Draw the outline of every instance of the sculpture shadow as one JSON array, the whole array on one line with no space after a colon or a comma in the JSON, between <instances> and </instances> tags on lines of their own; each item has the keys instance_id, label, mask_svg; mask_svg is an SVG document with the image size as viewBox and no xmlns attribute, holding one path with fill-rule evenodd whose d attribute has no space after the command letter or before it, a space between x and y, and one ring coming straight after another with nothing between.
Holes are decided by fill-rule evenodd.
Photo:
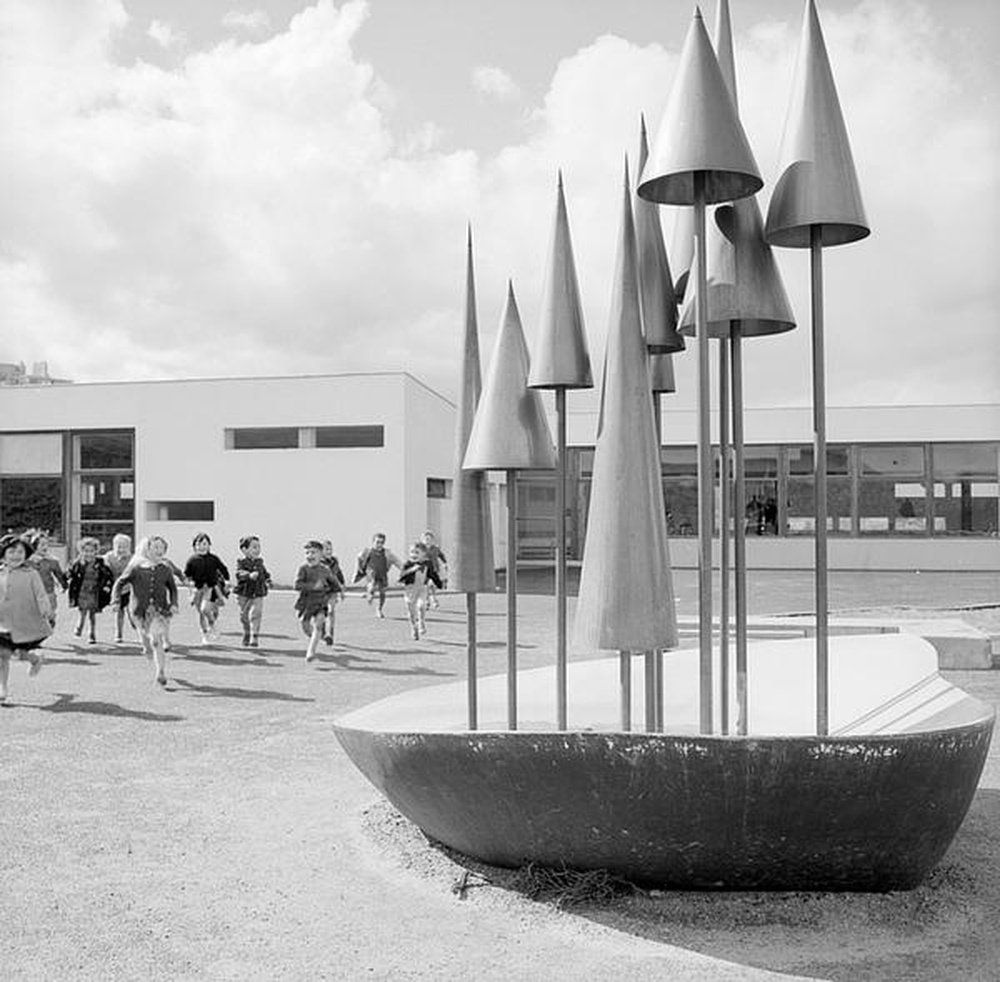
<instances>
[{"instance_id":1,"label":"sculpture shadow","mask_svg":"<svg viewBox=\"0 0 1000 982\"><path fill-rule=\"evenodd\" d=\"M57 693L57 700L53 704L38 707L39 711L54 713L77 713L134 719L146 722L181 722L185 717L175 714L158 713L142 710L135 710L112 703L101 701L77 701L76 693Z\"/></svg>"},{"instance_id":2,"label":"sculpture shadow","mask_svg":"<svg viewBox=\"0 0 1000 982\"><path fill-rule=\"evenodd\" d=\"M251 700L269 700L289 702L312 703L314 699L271 690L246 689L237 687L214 686L201 684L196 684L175 676L172 681L178 688L197 696L217 698L227 698Z\"/></svg>"},{"instance_id":3,"label":"sculpture shadow","mask_svg":"<svg viewBox=\"0 0 1000 982\"><path fill-rule=\"evenodd\" d=\"M411 826L425 848L437 849L465 871L451 888L462 897L470 887L491 885L559 906L593 922L649 940L681 947L709 956L765 970L811 977L862 980L869 982L904 978L910 982L937 982L943 978L994 979L1000 959L1000 934L993 929L1000 906L1000 790L980 789L946 855L919 886L912 890L877 893L819 891L663 891L642 889L624 881L600 881L600 892L569 889L561 894L539 892L537 876L484 864L431 840Z\"/></svg>"}]
</instances>

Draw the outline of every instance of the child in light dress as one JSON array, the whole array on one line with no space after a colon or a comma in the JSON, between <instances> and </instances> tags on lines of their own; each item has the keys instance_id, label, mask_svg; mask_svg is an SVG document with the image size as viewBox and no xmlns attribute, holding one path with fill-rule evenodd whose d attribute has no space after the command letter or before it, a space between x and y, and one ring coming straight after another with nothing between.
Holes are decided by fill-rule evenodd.
<instances>
[{"instance_id":1,"label":"child in light dress","mask_svg":"<svg viewBox=\"0 0 1000 982\"><path fill-rule=\"evenodd\" d=\"M134 556L113 586L115 601L126 591L130 599L130 612L139 634L144 653L153 660L155 681L162 686L167 685L166 668L169 621L178 608L178 592L173 571L165 559L168 544L162 537L156 535L140 539Z\"/></svg>"},{"instance_id":2,"label":"child in light dress","mask_svg":"<svg viewBox=\"0 0 1000 982\"><path fill-rule=\"evenodd\" d=\"M315 659L318 645L324 631L329 608L334 596L341 591L340 582L328 566L321 563L323 544L317 540L310 540L305 545L305 562L298 570L294 587L299 595L295 605L303 631L309 639L305 654L305 661L310 662Z\"/></svg>"},{"instance_id":3,"label":"child in light dress","mask_svg":"<svg viewBox=\"0 0 1000 982\"><path fill-rule=\"evenodd\" d=\"M111 570L98 553L101 546L95 537L83 537L78 544L78 557L70 567L68 575L68 604L79 609L79 618L73 634L81 638L85 624L89 622L89 644L96 644L96 617L110 602L114 578Z\"/></svg>"},{"instance_id":4,"label":"child in light dress","mask_svg":"<svg viewBox=\"0 0 1000 982\"><path fill-rule=\"evenodd\" d=\"M408 560L400 570L399 579L404 588L404 599L411 627L413 640L418 640L426 631L425 618L428 600L428 589L431 584L441 587L441 581L430 559L427 546L419 540L411 546Z\"/></svg>"},{"instance_id":5,"label":"child in light dress","mask_svg":"<svg viewBox=\"0 0 1000 982\"><path fill-rule=\"evenodd\" d=\"M43 657L39 647L52 630L51 620L53 615L49 599L38 571L26 562L32 553L31 544L14 535L5 535L0 540L0 638L0 705L7 703L11 658L29 661L28 676L36 676L43 663Z\"/></svg>"},{"instance_id":6,"label":"child in light dress","mask_svg":"<svg viewBox=\"0 0 1000 982\"><path fill-rule=\"evenodd\" d=\"M111 571L113 581L117 581L132 558L132 539L127 533L116 533L112 539L112 547L102 558ZM132 621L129 612L129 596L127 588L123 588L114 609L115 617L115 644L122 644L124 640L123 633L125 620L128 619L131 627L135 630L135 625Z\"/></svg>"}]
</instances>

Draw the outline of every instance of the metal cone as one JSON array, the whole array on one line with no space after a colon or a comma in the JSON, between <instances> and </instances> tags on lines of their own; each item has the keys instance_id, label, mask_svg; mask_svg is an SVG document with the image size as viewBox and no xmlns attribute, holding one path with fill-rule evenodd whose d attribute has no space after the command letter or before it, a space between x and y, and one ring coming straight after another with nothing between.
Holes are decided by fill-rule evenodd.
<instances>
[{"instance_id":1,"label":"metal cone","mask_svg":"<svg viewBox=\"0 0 1000 982\"><path fill-rule=\"evenodd\" d=\"M449 584L452 589L467 593L492 592L496 589L491 513L486 472L464 470L462 466L481 393L481 378L471 233L470 226L467 247L466 307L461 380L455 436L455 456L453 490L453 531L449 568Z\"/></svg>"},{"instance_id":2,"label":"metal cone","mask_svg":"<svg viewBox=\"0 0 1000 982\"><path fill-rule=\"evenodd\" d=\"M557 201L553 235L543 296L541 323L532 354L528 385L533 388L592 388L593 382L563 187L561 171L558 177Z\"/></svg>"},{"instance_id":3,"label":"metal cone","mask_svg":"<svg viewBox=\"0 0 1000 982\"><path fill-rule=\"evenodd\" d=\"M637 196L635 200L635 219L642 318L647 348L652 353L666 353L683 350L685 346L684 339L677 333L677 303L659 217L659 206ZM648 143L644 116L641 119L639 153L639 168L640 174L648 158Z\"/></svg>"},{"instance_id":4,"label":"metal cone","mask_svg":"<svg viewBox=\"0 0 1000 982\"><path fill-rule=\"evenodd\" d=\"M678 641L657 442L648 376L648 357L641 329L635 238L627 173L623 193L623 213L607 346L603 427L596 446L590 508L575 623L576 637L579 643L598 648L637 651L674 647Z\"/></svg>"},{"instance_id":5,"label":"metal cone","mask_svg":"<svg viewBox=\"0 0 1000 982\"><path fill-rule=\"evenodd\" d=\"M666 204L690 205L695 203L695 172L704 174L706 204L735 200L754 193L764 185L731 98L700 14L696 9L681 55L677 73L661 123L654 151L643 171L638 191L642 198Z\"/></svg>"},{"instance_id":6,"label":"metal cone","mask_svg":"<svg viewBox=\"0 0 1000 982\"><path fill-rule=\"evenodd\" d=\"M656 393L671 393L676 392L676 384L672 353L654 353L649 356L649 365L651 384L651 392Z\"/></svg>"},{"instance_id":7,"label":"metal cone","mask_svg":"<svg viewBox=\"0 0 1000 982\"><path fill-rule=\"evenodd\" d=\"M741 335L760 336L784 332L795 328L795 320L773 252L764 239L762 218L755 199L746 199L715 209L715 233L707 234L707 243L711 250L707 264L708 333L710 337L725 337L730 334L732 322L739 321ZM686 335L695 335L695 297L691 290L681 312L679 331Z\"/></svg>"},{"instance_id":8,"label":"metal cone","mask_svg":"<svg viewBox=\"0 0 1000 982\"><path fill-rule=\"evenodd\" d=\"M463 464L463 468L484 470L537 469L555 469L555 450L539 392L528 388L529 357L512 284L509 282L507 300L484 386L478 405Z\"/></svg>"},{"instance_id":9,"label":"metal cone","mask_svg":"<svg viewBox=\"0 0 1000 982\"><path fill-rule=\"evenodd\" d=\"M811 243L811 226L820 226L822 246L844 244L866 237L870 232L865 214L850 146L814 1L807 0L800 46L779 157L779 177L771 198L766 221L766 237L769 244L807 249Z\"/></svg>"}]
</instances>

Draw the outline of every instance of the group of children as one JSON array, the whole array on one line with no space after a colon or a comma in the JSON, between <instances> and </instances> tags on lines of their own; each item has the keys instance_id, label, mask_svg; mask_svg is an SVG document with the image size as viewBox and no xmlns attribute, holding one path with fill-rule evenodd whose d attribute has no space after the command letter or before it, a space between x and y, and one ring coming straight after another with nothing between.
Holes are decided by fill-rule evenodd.
<instances>
[{"instance_id":1,"label":"group of children","mask_svg":"<svg viewBox=\"0 0 1000 982\"><path fill-rule=\"evenodd\" d=\"M36 675L44 661L39 647L55 626L57 586L66 592L69 604L79 612L73 635L82 637L86 627L90 644L97 644L97 615L110 605L115 613L115 643L122 643L126 619L137 631L144 653L153 661L155 682L165 686L170 619L178 610L178 583L187 583L192 589L191 602L198 614L203 645L218 640L217 619L230 591L230 571L211 549L211 538L204 532L193 537L193 552L182 571L167 557L167 542L159 535L143 537L132 553L130 536L116 534L110 550L101 556L99 540L87 536L78 543L77 557L66 572L49 552L49 537L39 530L0 538L0 705L7 700L11 658L29 661L29 676ZM383 617L390 568L397 567L413 638L418 639L426 630L426 607L439 605L434 590L442 588L446 559L430 531L411 546L404 564L385 545L385 535L379 532L358 556L355 582L365 579L365 597L379 618ZM336 605L343 596L346 582L330 541L311 540L305 544L305 561L298 571L294 586L298 593L295 608L308 641L304 660L314 661L320 641L333 644ZM240 538L234 588L245 647L258 648L263 607L272 579L262 559L260 538L250 535Z\"/></svg>"}]
</instances>

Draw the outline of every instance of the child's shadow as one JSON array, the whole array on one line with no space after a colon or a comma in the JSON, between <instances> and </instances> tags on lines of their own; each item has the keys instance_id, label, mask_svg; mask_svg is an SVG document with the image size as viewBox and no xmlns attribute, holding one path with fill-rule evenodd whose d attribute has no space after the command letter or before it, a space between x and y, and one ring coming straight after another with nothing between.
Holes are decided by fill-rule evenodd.
<instances>
[{"instance_id":1,"label":"child's shadow","mask_svg":"<svg viewBox=\"0 0 1000 982\"><path fill-rule=\"evenodd\" d=\"M307 703L316 701L311 698L295 696L287 693L268 690L247 689L235 687L221 687L195 684L174 676L173 681L175 685L196 695L208 697L223 697L253 700L269 700L299 702Z\"/></svg>"},{"instance_id":2,"label":"child's shadow","mask_svg":"<svg viewBox=\"0 0 1000 982\"><path fill-rule=\"evenodd\" d=\"M165 714L129 709L113 703L97 701L76 701L76 694L68 693L57 693L57 701L49 705L38 707L40 711L55 713L80 713L136 719L151 722L173 722L182 721L185 717L174 714Z\"/></svg>"}]
</instances>

